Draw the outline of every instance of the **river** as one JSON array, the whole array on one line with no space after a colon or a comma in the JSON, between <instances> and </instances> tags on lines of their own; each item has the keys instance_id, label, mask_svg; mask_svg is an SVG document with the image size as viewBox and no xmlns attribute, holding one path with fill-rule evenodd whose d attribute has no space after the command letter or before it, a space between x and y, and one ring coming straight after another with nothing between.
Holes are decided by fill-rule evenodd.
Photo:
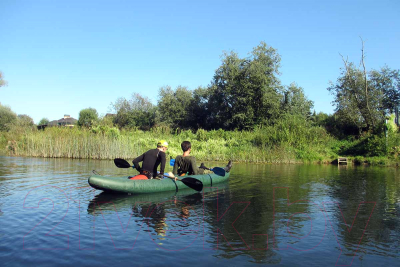
<instances>
[{"instance_id":1,"label":"river","mask_svg":"<svg viewBox=\"0 0 400 267\"><path fill-rule=\"evenodd\" d=\"M0 162L0 257L3 266L24 266L28 265L51 266L185 266L255 266L259 265L298 266L331 266L340 265L363 266L396 266L400 259L400 170L395 168L363 167L323 165L268 165L235 163L228 181L203 190L199 193L190 189L174 192L139 195L125 195L107 194L89 187L87 181L93 170L105 175L130 175L135 172L131 169L117 169L112 161L7 157L2 155ZM225 164L208 162L207 166L216 166Z\"/></svg>"}]
</instances>

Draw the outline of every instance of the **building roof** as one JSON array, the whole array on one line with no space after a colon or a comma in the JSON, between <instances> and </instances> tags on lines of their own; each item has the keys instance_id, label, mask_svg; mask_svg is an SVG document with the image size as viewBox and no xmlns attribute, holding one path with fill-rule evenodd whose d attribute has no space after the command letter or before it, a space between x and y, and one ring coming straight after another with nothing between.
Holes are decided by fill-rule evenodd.
<instances>
[{"instance_id":1,"label":"building roof","mask_svg":"<svg viewBox=\"0 0 400 267\"><path fill-rule=\"evenodd\" d=\"M77 120L71 117L67 118L62 118L58 120L54 120L49 122L48 124L49 126L66 125L75 125L77 122Z\"/></svg>"}]
</instances>

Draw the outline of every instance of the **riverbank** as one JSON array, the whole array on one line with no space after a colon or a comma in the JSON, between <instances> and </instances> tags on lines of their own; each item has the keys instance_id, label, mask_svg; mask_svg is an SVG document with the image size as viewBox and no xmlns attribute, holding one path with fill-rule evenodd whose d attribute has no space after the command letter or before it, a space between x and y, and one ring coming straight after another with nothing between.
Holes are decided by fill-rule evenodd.
<instances>
[{"instance_id":1,"label":"riverbank","mask_svg":"<svg viewBox=\"0 0 400 267\"><path fill-rule=\"evenodd\" d=\"M158 140L163 139L167 140L170 145L166 155L173 158L181 153L180 143L188 139L192 144L192 154L200 161L225 161L232 160L237 162L272 163L330 163L340 156L345 156L340 152L349 151L350 143L337 140L320 127L296 127L286 128L277 126L269 127L252 131L231 131L215 130L211 131L199 130L195 132L188 130L176 130L172 132L169 128L155 128L146 132L138 130L124 131L104 126L91 129L73 129L53 127L43 131L29 130L16 133L6 132L1 133L0 142L7 155L52 158L112 159L118 157L128 159L135 158L149 149L154 148ZM392 157L380 156L349 156L354 163L387 166L399 166L397 154Z\"/></svg>"}]
</instances>

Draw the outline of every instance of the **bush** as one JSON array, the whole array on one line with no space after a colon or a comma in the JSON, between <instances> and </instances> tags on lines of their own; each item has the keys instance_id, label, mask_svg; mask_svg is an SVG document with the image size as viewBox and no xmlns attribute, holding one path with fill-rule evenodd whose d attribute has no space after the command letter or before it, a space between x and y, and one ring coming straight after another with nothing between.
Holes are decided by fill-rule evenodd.
<instances>
[{"instance_id":1,"label":"bush","mask_svg":"<svg viewBox=\"0 0 400 267\"><path fill-rule=\"evenodd\" d=\"M4 106L0 104L0 131L7 131L10 129L10 125L17 122L17 117L16 113L13 112L10 107L6 106Z\"/></svg>"}]
</instances>

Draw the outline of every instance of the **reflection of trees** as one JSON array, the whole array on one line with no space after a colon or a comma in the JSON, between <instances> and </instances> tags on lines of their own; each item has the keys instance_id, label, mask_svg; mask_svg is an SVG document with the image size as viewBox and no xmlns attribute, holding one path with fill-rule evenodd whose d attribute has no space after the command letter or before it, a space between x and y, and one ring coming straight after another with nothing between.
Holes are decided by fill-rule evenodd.
<instances>
[{"instance_id":1,"label":"reflection of trees","mask_svg":"<svg viewBox=\"0 0 400 267\"><path fill-rule=\"evenodd\" d=\"M215 249L224 251L218 254L219 257L230 258L246 255L250 257L256 262L274 264L279 264L281 260L273 247L273 195L274 187L284 187L289 189L289 198L290 202L301 200L317 201L315 196L311 194L315 189L316 184L324 182L325 177L330 177L335 168L322 168L316 165L236 165L229 183L229 190L220 190L218 198L214 197L205 198L205 222L209 225L208 230L211 234L206 237ZM219 209L219 218L233 202L250 202L250 204L234 225L240 236L235 232L231 225L246 205L245 203L232 206L235 210L228 212L218 223L217 214L217 202ZM313 212L309 203L293 207L290 211L297 212ZM287 204L286 189L276 195L278 202L283 205ZM276 220L288 220L291 214L284 213L276 214ZM294 217L291 222L293 226L300 225L304 219L303 217ZM226 240L221 235L217 236L216 229L220 229Z\"/></svg>"},{"instance_id":2,"label":"reflection of trees","mask_svg":"<svg viewBox=\"0 0 400 267\"><path fill-rule=\"evenodd\" d=\"M114 197L113 201L117 208L120 201L122 206L133 208L135 202L147 202L160 203L169 200L168 205L163 205L164 213L170 209L192 219L192 208L200 217L204 209L205 246L217 249L213 255L220 258L228 259L246 256L250 262L277 264L281 262L282 253L274 249L273 238L273 197L274 187L289 188L289 201L307 200L316 203L322 207L322 202L327 201L337 202L340 208L327 209L327 213L339 239L340 246L348 251L356 248L370 213L370 209L361 208L351 232L348 232L358 208L360 201L376 201L377 203L363 238L359 251L368 251L365 253L394 257L399 254L400 224L398 213L400 215L399 170L393 169L355 167L340 168L333 166L303 165L234 165L234 170L229 182L215 185L216 189L205 189L204 196L200 193L185 192L175 196L181 202L186 202L190 207L187 212L182 210L186 205L170 203L176 193L170 192L132 196ZM153 218L145 213L134 213L137 217L148 218L155 232L162 233L165 221L156 219L163 216L162 211L155 210L157 216ZM297 211L317 216L313 207L306 203L289 211L293 213ZM250 202L249 206L234 224L239 236L231 225L247 204L236 204L218 221L223 214L234 202ZM300 229L297 234L301 234L301 228L304 218L298 217L291 220L291 230ZM280 205L287 202L287 194L283 191L275 196ZM283 210L280 214L275 214L276 220L287 221L291 215ZM335 238L324 239L330 246L327 251L338 249ZM287 242L286 236L278 236L277 241ZM142 212L148 211L145 205L141 204ZM326 229L332 234L329 222ZM223 236L217 234L217 228ZM90 213L91 207L89 203L88 212ZM346 220L347 225L343 222L343 216ZM278 248L283 244L278 243ZM114 211L113 205L110 210ZM150 212L154 206L149 208Z\"/></svg>"},{"instance_id":3,"label":"reflection of trees","mask_svg":"<svg viewBox=\"0 0 400 267\"><path fill-rule=\"evenodd\" d=\"M211 243L211 247L218 250L218 257L229 259L245 254L257 262L270 263L279 263L273 258L276 254L272 249L262 250L267 248L267 237L265 234L272 236L272 216L269 216L269 209L272 213L272 207L268 204L273 200L261 196L269 193L255 180L241 180L236 184L230 180L230 191L225 183L209 194L205 194L204 207L204 221L206 229L205 238L205 242ZM256 174L260 173L251 168L250 170L246 170L246 178L252 176L251 170ZM258 234L253 245L253 234ZM240 171L235 169L235 173L240 177ZM235 229L230 225L240 216L234 224ZM243 202L241 203L233 204L233 202ZM240 215L244 208L247 209ZM272 191L272 187L267 189ZM224 214L229 207L231 208ZM236 228L238 233L234 232ZM232 190L232 182L234 187ZM239 188L237 191L233 189ZM246 202L250 202L249 206Z\"/></svg>"},{"instance_id":4,"label":"reflection of trees","mask_svg":"<svg viewBox=\"0 0 400 267\"><path fill-rule=\"evenodd\" d=\"M399 184L398 169L393 169L366 167L361 167L357 168L351 168L345 171L340 171L338 175L329 182L330 188L329 195L340 205L340 209L335 209L333 215L329 215L334 218L335 226L345 244L350 244L355 251L359 242L367 221L368 225L360 244L360 249L366 250L365 246L372 248L367 254L378 254L384 256L392 256L396 257L399 253L400 223L398 216L400 209L398 202L400 197L399 190ZM357 217L350 233L342 218L344 217L348 226L350 227L357 212ZM374 204L365 204L358 209L360 202L376 202L372 215L370 216L372 208ZM391 247L389 254L387 247Z\"/></svg>"}]
</instances>

